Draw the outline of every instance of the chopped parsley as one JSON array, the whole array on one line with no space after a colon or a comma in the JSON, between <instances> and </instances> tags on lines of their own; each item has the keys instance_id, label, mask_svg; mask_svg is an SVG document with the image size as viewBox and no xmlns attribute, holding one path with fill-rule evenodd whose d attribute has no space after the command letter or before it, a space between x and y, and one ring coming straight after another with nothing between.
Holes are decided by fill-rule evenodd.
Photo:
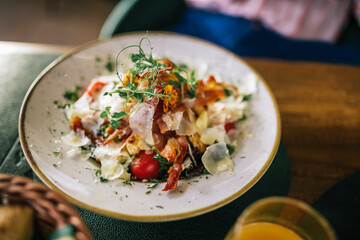
<instances>
[{"instance_id":1,"label":"chopped parsley","mask_svg":"<svg viewBox=\"0 0 360 240\"><path fill-rule=\"evenodd\" d=\"M109 59L105 66L107 70L111 73L114 72L114 66L111 60Z\"/></svg>"},{"instance_id":2,"label":"chopped parsley","mask_svg":"<svg viewBox=\"0 0 360 240\"><path fill-rule=\"evenodd\" d=\"M202 174L212 174L205 168L204 168Z\"/></svg>"},{"instance_id":3,"label":"chopped parsley","mask_svg":"<svg viewBox=\"0 0 360 240\"><path fill-rule=\"evenodd\" d=\"M96 177L99 177L99 181L103 183L105 183L109 181L109 180L101 176L102 172L101 169L96 169L86 168L86 169L94 171Z\"/></svg>"},{"instance_id":4,"label":"chopped parsley","mask_svg":"<svg viewBox=\"0 0 360 240\"><path fill-rule=\"evenodd\" d=\"M154 183L154 184L147 187L147 189L152 189L158 186L159 184L159 180L155 179L150 179L150 182Z\"/></svg>"},{"instance_id":5,"label":"chopped parsley","mask_svg":"<svg viewBox=\"0 0 360 240\"><path fill-rule=\"evenodd\" d=\"M79 98L78 95L79 90L81 90L81 87L79 86L75 86L75 90L71 91L66 91L63 95L64 98L70 101L74 102Z\"/></svg>"},{"instance_id":6,"label":"chopped parsley","mask_svg":"<svg viewBox=\"0 0 360 240\"><path fill-rule=\"evenodd\" d=\"M243 98L243 101L248 101L252 98L252 94L247 94L249 95L245 95Z\"/></svg>"},{"instance_id":7,"label":"chopped parsley","mask_svg":"<svg viewBox=\"0 0 360 240\"><path fill-rule=\"evenodd\" d=\"M236 121L243 121L247 119L247 115L244 113L242 117Z\"/></svg>"},{"instance_id":8,"label":"chopped parsley","mask_svg":"<svg viewBox=\"0 0 360 240\"><path fill-rule=\"evenodd\" d=\"M60 109L65 109L66 107L70 107L70 104L66 103L65 104L61 104L57 105L57 108Z\"/></svg>"},{"instance_id":9,"label":"chopped parsley","mask_svg":"<svg viewBox=\"0 0 360 240\"><path fill-rule=\"evenodd\" d=\"M61 154L61 152L59 151L55 151L52 153L56 156L60 156Z\"/></svg>"},{"instance_id":10,"label":"chopped parsley","mask_svg":"<svg viewBox=\"0 0 360 240\"><path fill-rule=\"evenodd\" d=\"M223 90L227 97L231 96L233 93L234 92L230 89L226 88Z\"/></svg>"},{"instance_id":11,"label":"chopped parsley","mask_svg":"<svg viewBox=\"0 0 360 240\"><path fill-rule=\"evenodd\" d=\"M101 176L100 177L100 182L104 182L105 183L109 181L109 180Z\"/></svg>"},{"instance_id":12,"label":"chopped parsley","mask_svg":"<svg viewBox=\"0 0 360 240\"><path fill-rule=\"evenodd\" d=\"M230 144L226 144L226 146L229 152L229 155L232 155L233 154L235 150L235 146Z\"/></svg>"},{"instance_id":13,"label":"chopped parsley","mask_svg":"<svg viewBox=\"0 0 360 240\"><path fill-rule=\"evenodd\" d=\"M132 186L132 182L131 184L130 180L125 180L124 182L123 180L123 185L128 185Z\"/></svg>"}]
</instances>

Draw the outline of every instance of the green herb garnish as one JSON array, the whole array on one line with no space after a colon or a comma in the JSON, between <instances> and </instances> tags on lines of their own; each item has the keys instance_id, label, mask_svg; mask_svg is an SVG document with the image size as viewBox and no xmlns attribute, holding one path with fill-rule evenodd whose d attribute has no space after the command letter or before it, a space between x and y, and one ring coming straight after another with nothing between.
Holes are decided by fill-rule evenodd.
<instances>
[{"instance_id":1,"label":"green herb garnish","mask_svg":"<svg viewBox=\"0 0 360 240\"><path fill-rule=\"evenodd\" d=\"M212 174L205 168L204 168L202 174Z\"/></svg>"},{"instance_id":2,"label":"green herb garnish","mask_svg":"<svg viewBox=\"0 0 360 240\"><path fill-rule=\"evenodd\" d=\"M62 153L59 151L55 151L52 153L56 156L58 156Z\"/></svg>"},{"instance_id":3,"label":"green herb garnish","mask_svg":"<svg viewBox=\"0 0 360 240\"><path fill-rule=\"evenodd\" d=\"M106 92L104 95L112 96L114 93L125 100L123 109L130 105L131 112L121 111L123 112L111 112L109 106L100 115L102 119L109 119L111 126L116 130L121 123L121 119L129 115L137 109L138 105L148 99L149 100L155 97L157 97L165 101L178 96L173 94L172 90L164 90L167 84L174 86L175 90L180 91L182 99L184 99L184 94L185 84L187 88L186 92L190 98L194 98L196 96L196 92L195 88L198 83L195 79L194 71L190 72L190 77L184 77L188 74L184 69L172 62L166 59L155 59L152 54L152 46L147 34L140 40L139 44L126 47L119 51L115 59L115 71L118 78L122 84L110 92ZM139 51L128 55L134 66L129 70L129 74L124 78L119 74L118 67L118 60L121 53L125 50L131 48L135 48ZM170 77L175 75L174 79L170 79L167 83L162 81L158 76L163 72L168 72ZM146 42L150 48L149 53L145 53L142 45ZM171 67L163 63L159 60L165 60L171 63ZM109 71L114 69L108 69Z\"/></svg>"},{"instance_id":4,"label":"green herb garnish","mask_svg":"<svg viewBox=\"0 0 360 240\"><path fill-rule=\"evenodd\" d=\"M243 101L247 101L251 99L252 98L252 94L247 94L249 95L245 95L243 98Z\"/></svg>"},{"instance_id":5,"label":"green herb garnish","mask_svg":"<svg viewBox=\"0 0 360 240\"><path fill-rule=\"evenodd\" d=\"M109 60L106 64L105 66L110 73L113 72L114 72L114 67L112 61Z\"/></svg>"},{"instance_id":6,"label":"green herb garnish","mask_svg":"<svg viewBox=\"0 0 360 240\"><path fill-rule=\"evenodd\" d=\"M233 154L235 150L235 146L230 144L226 144L226 146L229 152L229 155L232 155Z\"/></svg>"},{"instance_id":7,"label":"green herb garnish","mask_svg":"<svg viewBox=\"0 0 360 240\"><path fill-rule=\"evenodd\" d=\"M124 186L125 185L129 185L132 186L132 182L131 184L130 180L127 180L123 181Z\"/></svg>"},{"instance_id":8,"label":"green herb garnish","mask_svg":"<svg viewBox=\"0 0 360 240\"><path fill-rule=\"evenodd\" d=\"M94 171L95 175L95 176L99 177L100 182L108 182L109 180L101 176L102 172L101 169L96 169L86 168L86 169Z\"/></svg>"},{"instance_id":9,"label":"green herb garnish","mask_svg":"<svg viewBox=\"0 0 360 240\"><path fill-rule=\"evenodd\" d=\"M162 157L158 152L159 151L155 150L157 152L153 157L153 159L157 160L160 164L160 168L159 171L161 174L166 173L168 171L169 167L170 167L174 164L172 162L168 162L166 158Z\"/></svg>"},{"instance_id":10,"label":"green herb garnish","mask_svg":"<svg viewBox=\"0 0 360 240\"><path fill-rule=\"evenodd\" d=\"M223 90L227 97L231 96L233 93L234 92L230 89L226 88Z\"/></svg>"},{"instance_id":11,"label":"green herb garnish","mask_svg":"<svg viewBox=\"0 0 360 240\"><path fill-rule=\"evenodd\" d=\"M57 105L57 108L60 109L65 109L65 108L70 106L70 104L67 103L63 104Z\"/></svg>"},{"instance_id":12,"label":"green herb garnish","mask_svg":"<svg viewBox=\"0 0 360 240\"><path fill-rule=\"evenodd\" d=\"M109 181L109 180L101 176L100 178L100 182L105 182L105 183Z\"/></svg>"},{"instance_id":13,"label":"green herb garnish","mask_svg":"<svg viewBox=\"0 0 360 240\"><path fill-rule=\"evenodd\" d=\"M150 182L155 183L152 185L147 187L147 189L152 189L158 186L159 184L159 180L155 179L150 179Z\"/></svg>"},{"instance_id":14,"label":"green herb garnish","mask_svg":"<svg viewBox=\"0 0 360 240\"><path fill-rule=\"evenodd\" d=\"M78 95L78 91L82 89L81 88L80 86L75 86L75 90L71 91L66 91L63 95L64 98L70 101L74 102L79 98Z\"/></svg>"},{"instance_id":15,"label":"green herb garnish","mask_svg":"<svg viewBox=\"0 0 360 240\"><path fill-rule=\"evenodd\" d=\"M237 120L237 122L246 120L247 118L247 114L246 116L245 112L241 118Z\"/></svg>"}]
</instances>

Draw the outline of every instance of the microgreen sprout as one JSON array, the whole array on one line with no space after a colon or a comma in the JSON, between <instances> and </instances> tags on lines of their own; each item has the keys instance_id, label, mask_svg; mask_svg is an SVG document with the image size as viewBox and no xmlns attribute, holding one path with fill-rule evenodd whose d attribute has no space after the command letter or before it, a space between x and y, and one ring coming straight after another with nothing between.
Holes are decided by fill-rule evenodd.
<instances>
[{"instance_id":1,"label":"microgreen sprout","mask_svg":"<svg viewBox=\"0 0 360 240\"><path fill-rule=\"evenodd\" d=\"M115 94L124 99L123 107L124 111L120 112L111 112L111 107L106 107L100 116L103 119L109 119L112 128L117 129L121 123L121 119L129 115L136 110L139 104L147 100L157 98L169 103L173 108L176 104L177 99L177 91L181 92L181 99L183 100L185 96L185 88L186 90L186 94L191 98L197 97L195 88L197 83L194 77L195 76L193 70L190 74L190 78L186 70L167 59L163 58L159 59L154 58L152 52L152 46L147 33L137 45L131 45L124 48L117 53L115 60L115 72L121 84L117 85L111 92L107 92L103 95L107 95L111 96ZM133 67L129 69L129 73L124 76L120 75L119 70L119 57L126 49L135 48L139 51L137 52L129 54L129 60L133 63ZM149 52L146 54L142 46L146 43L149 47ZM163 81L164 72L167 79ZM131 109L126 112L125 109ZM171 85L170 88L166 86Z\"/></svg>"}]
</instances>

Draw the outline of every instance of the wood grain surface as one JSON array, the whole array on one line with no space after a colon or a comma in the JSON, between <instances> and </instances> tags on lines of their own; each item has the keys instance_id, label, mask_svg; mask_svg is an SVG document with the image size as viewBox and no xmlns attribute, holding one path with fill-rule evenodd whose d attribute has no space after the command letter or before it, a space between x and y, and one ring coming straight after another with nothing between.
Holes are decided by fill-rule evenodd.
<instances>
[{"instance_id":1,"label":"wood grain surface","mask_svg":"<svg viewBox=\"0 0 360 240\"><path fill-rule=\"evenodd\" d=\"M279 106L282 123L282 139L287 149L291 163L292 175L289 196L302 200L311 204L335 184L360 169L360 68L348 66L313 63L287 62L252 59L245 59L249 64L260 73L272 89Z\"/></svg>"}]
</instances>

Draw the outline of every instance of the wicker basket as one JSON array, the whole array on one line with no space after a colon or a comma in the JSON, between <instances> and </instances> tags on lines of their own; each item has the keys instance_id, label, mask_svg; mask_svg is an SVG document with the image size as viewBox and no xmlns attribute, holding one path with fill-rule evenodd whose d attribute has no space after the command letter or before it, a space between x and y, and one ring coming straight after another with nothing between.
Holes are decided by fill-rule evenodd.
<instances>
[{"instance_id":1,"label":"wicker basket","mask_svg":"<svg viewBox=\"0 0 360 240\"><path fill-rule=\"evenodd\" d=\"M35 231L45 238L49 236L54 230L58 229L67 224L71 224L74 228L75 232L75 238L79 240L85 240L92 239L87 228L77 213L73 208L63 197L41 184L33 181L33 180L22 177L2 174L0 174L0 198L0 202L6 202L11 205L27 205L34 209L35 221Z\"/></svg>"}]
</instances>

